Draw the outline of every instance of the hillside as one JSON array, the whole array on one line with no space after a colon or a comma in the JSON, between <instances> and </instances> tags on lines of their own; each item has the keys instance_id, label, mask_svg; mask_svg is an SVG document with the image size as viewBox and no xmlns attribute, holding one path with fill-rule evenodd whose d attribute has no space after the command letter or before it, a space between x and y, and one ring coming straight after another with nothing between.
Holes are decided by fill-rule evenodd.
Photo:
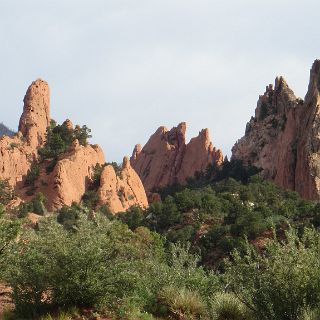
<instances>
[{"instance_id":1,"label":"hillside","mask_svg":"<svg viewBox=\"0 0 320 320\"><path fill-rule=\"evenodd\" d=\"M107 161L100 146L90 144L91 130L85 125L75 125L68 119L59 125L50 115L50 91L48 83L39 79L33 82L27 90L17 132L14 136L3 136L0 141L0 318L8 319L69 320L109 319L142 320L197 320L303 320L320 319L320 206L318 200L319 161L318 120L320 93L320 62L316 61L312 68L308 93L304 100L296 98L283 78L277 78L275 86L268 86L264 95L260 96L255 114L247 126L245 136L234 145L232 159L223 158L221 150L213 146L208 130L204 129L187 144L185 137L187 125L183 123L169 130L162 126L152 135L144 147L137 144L130 160L125 156L121 165Z\"/></svg>"}]
</instances>

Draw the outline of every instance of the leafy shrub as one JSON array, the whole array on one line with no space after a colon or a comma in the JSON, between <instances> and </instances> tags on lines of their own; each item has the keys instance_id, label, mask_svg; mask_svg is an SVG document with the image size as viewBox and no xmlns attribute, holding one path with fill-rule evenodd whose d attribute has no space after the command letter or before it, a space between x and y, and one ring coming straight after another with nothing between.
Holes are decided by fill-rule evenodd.
<instances>
[{"instance_id":1,"label":"leafy shrub","mask_svg":"<svg viewBox=\"0 0 320 320\"><path fill-rule=\"evenodd\" d=\"M5 208L0 204L0 275L2 279L2 274L4 270L4 265L6 262L8 249L9 247L16 238L20 230L21 225L20 221L14 220L9 219L6 214Z\"/></svg>"},{"instance_id":2,"label":"leafy shrub","mask_svg":"<svg viewBox=\"0 0 320 320\"><path fill-rule=\"evenodd\" d=\"M237 251L233 255L233 259L227 272L228 282L232 289L254 312L256 317L260 319L272 319L279 320L300 319L306 307L312 309L318 306L320 302L320 254L319 250L320 246L320 234L313 230L307 230L301 240L294 231L290 230L286 235L287 237L286 242L280 242L276 239L269 242L264 255L260 255L253 247L247 244L245 256L241 256Z\"/></svg>"},{"instance_id":3,"label":"leafy shrub","mask_svg":"<svg viewBox=\"0 0 320 320\"><path fill-rule=\"evenodd\" d=\"M81 206L74 203L72 206L68 207L69 206L64 206L60 209L57 212L57 222L63 225L67 230L76 229L77 229L77 223L81 215L86 214L88 214L88 210L85 208Z\"/></svg>"},{"instance_id":4,"label":"leafy shrub","mask_svg":"<svg viewBox=\"0 0 320 320\"><path fill-rule=\"evenodd\" d=\"M34 186L36 181L40 174L40 168L38 164L33 162L26 176L25 181L25 186Z\"/></svg>"},{"instance_id":5,"label":"leafy shrub","mask_svg":"<svg viewBox=\"0 0 320 320\"><path fill-rule=\"evenodd\" d=\"M91 130L84 125L83 127L77 126L73 129L69 127L67 122L65 122L61 125L57 125L55 121L51 120L50 127L47 128L46 141L44 147L38 150L38 152L42 160L47 159L57 159L59 155L65 153L70 147L73 141L77 138L81 145L87 145L87 140L92 137L90 134ZM47 168L47 172L51 172L55 164L55 161Z\"/></svg>"},{"instance_id":6,"label":"leafy shrub","mask_svg":"<svg viewBox=\"0 0 320 320\"><path fill-rule=\"evenodd\" d=\"M12 187L10 186L9 181L8 179L4 180L0 180L0 204L6 205L12 200L15 198L15 195Z\"/></svg>"},{"instance_id":7,"label":"leafy shrub","mask_svg":"<svg viewBox=\"0 0 320 320\"><path fill-rule=\"evenodd\" d=\"M176 319L199 319L206 315L206 306L201 297L198 293L182 288L178 290L176 287L164 287L159 294L160 303L164 306L167 311L167 315L170 315Z\"/></svg>"},{"instance_id":8,"label":"leafy shrub","mask_svg":"<svg viewBox=\"0 0 320 320\"><path fill-rule=\"evenodd\" d=\"M94 190L90 190L86 191L82 198L83 204L87 207L93 209L95 209L97 206L99 202L99 198L97 192Z\"/></svg>"},{"instance_id":9,"label":"leafy shrub","mask_svg":"<svg viewBox=\"0 0 320 320\"><path fill-rule=\"evenodd\" d=\"M223 293L221 292L214 295L210 304L210 315L213 320L249 320L253 318L249 311L243 303L239 301L239 300L234 294L230 293Z\"/></svg>"},{"instance_id":10,"label":"leafy shrub","mask_svg":"<svg viewBox=\"0 0 320 320\"><path fill-rule=\"evenodd\" d=\"M117 302L133 292L137 281L142 276L135 270L141 270L146 265L144 261L150 257L153 262L157 260L153 245L154 237L150 234L149 238L133 233L125 226L116 222L111 222L100 216L95 219L89 219L81 215L77 222L77 228L75 232L70 232L55 222L53 218L41 220L38 230L25 230L18 242L13 244L7 261L8 265L5 275L6 280L13 290L12 297L18 313L26 317L35 313L44 312L52 307L67 307L75 306L90 307L103 304Z\"/></svg>"},{"instance_id":11,"label":"leafy shrub","mask_svg":"<svg viewBox=\"0 0 320 320\"><path fill-rule=\"evenodd\" d=\"M41 193L37 193L35 197L29 202L24 202L22 203L14 210L17 214L19 218L23 218L27 216L28 213L35 213L39 215L45 215L47 212L45 205L46 200L45 196Z\"/></svg>"}]
</instances>

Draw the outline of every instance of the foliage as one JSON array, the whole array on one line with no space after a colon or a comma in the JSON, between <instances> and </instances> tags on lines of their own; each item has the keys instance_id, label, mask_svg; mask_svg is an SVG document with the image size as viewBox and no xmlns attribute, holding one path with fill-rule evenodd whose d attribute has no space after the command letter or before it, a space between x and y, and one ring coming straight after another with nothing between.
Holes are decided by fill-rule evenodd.
<instances>
[{"instance_id":1,"label":"foliage","mask_svg":"<svg viewBox=\"0 0 320 320\"><path fill-rule=\"evenodd\" d=\"M210 312L210 315L213 320L248 320L253 319L253 316L248 309L235 295L231 293L219 292L212 297Z\"/></svg>"},{"instance_id":2,"label":"foliage","mask_svg":"<svg viewBox=\"0 0 320 320\"><path fill-rule=\"evenodd\" d=\"M251 241L270 232L272 227L280 230L287 227L289 223L300 228L313 224L320 227L320 206L312 202L301 199L296 192L282 190L270 182L262 180L259 176L251 176L246 184L230 178L218 182L214 182L198 188L194 188L189 185L182 190L171 194L161 202L152 203L146 210L138 209L130 210L116 217L126 224L133 230L139 226L145 226L165 236L169 242L191 243L193 252L201 252L203 264L219 268L223 268L223 258L235 249L243 250L245 236Z\"/></svg>"},{"instance_id":3,"label":"foliage","mask_svg":"<svg viewBox=\"0 0 320 320\"><path fill-rule=\"evenodd\" d=\"M8 261L8 267L6 273L6 280L13 290L12 296L17 310L20 314L28 315L34 312L44 312L48 307L91 306L105 303L116 295L120 298L135 285L136 278L134 264L139 265L139 261L155 255L152 248L153 236L150 234L148 243L139 235L131 232L125 226L115 222L111 222L100 216L93 220L82 216L77 220L77 231L71 233L52 219L46 219L39 223L39 231L27 230L21 235L19 242L13 245Z\"/></svg>"},{"instance_id":4,"label":"foliage","mask_svg":"<svg viewBox=\"0 0 320 320\"><path fill-rule=\"evenodd\" d=\"M32 186L32 188L35 184L35 182L38 178L40 174L40 168L38 164L34 162L31 166L27 173L25 180L25 186Z\"/></svg>"},{"instance_id":5,"label":"foliage","mask_svg":"<svg viewBox=\"0 0 320 320\"><path fill-rule=\"evenodd\" d=\"M53 161L48 167L48 172L52 171L56 162L57 157L64 153L69 149L71 145L74 140L78 139L80 145L87 145L87 140L92 137L90 134L91 130L85 125L81 127L77 125L74 129L69 127L67 122L65 122L61 125L57 125L55 121L51 119L51 125L47 128L46 141L45 146L38 150L38 152L42 160L49 159Z\"/></svg>"},{"instance_id":6,"label":"foliage","mask_svg":"<svg viewBox=\"0 0 320 320\"><path fill-rule=\"evenodd\" d=\"M28 213L35 213L39 215L44 215L48 212L45 206L46 199L44 195L40 192L35 195L35 196L31 201L22 203L16 208L14 210L19 218L23 218L27 216Z\"/></svg>"},{"instance_id":7,"label":"foliage","mask_svg":"<svg viewBox=\"0 0 320 320\"><path fill-rule=\"evenodd\" d=\"M119 163L113 162L109 162L105 164L105 166L110 165L112 166L115 171L116 175L120 177L121 177L122 168L121 165L117 164Z\"/></svg>"},{"instance_id":8,"label":"foliage","mask_svg":"<svg viewBox=\"0 0 320 320\"><path fill-rule=\"evenodd\" d=\"M269 242L263 255L259 254L256 249L247 243L244 256L235 250L226 274L226 278L231 289L236 295L242 301L252 310L258 319L280 319L284 320L289 319L299 319L303 314L306 308L314 308L320 305L320 237L319 233L312 229L306 230L301 240L295 231L291 229L286 234L286 241L280 242L276 239Z\"/></svg>"},{"instance_id":9,"label":"foliage","mask_svg":"<svg viewBox=\"0 0 320 320\"><path fill-rule=\"evenodd\" d=\"M89 190L87 191L86 191L82 198L83 204L89 208L94 209L96 208L99 202L99 198L97 192L94 190Z\"/></svg>"},{"instance_id":10,"label":"foliage","mask_svg":"<svg viewBox=\"0 0 320 320\"><path fill-rule=\"evenodd\" d=\"M176 287L164 287L161 291L159 295L160 305L161 303L169 315L175 319L199 319L206 315L206 306L201 297L198 293L182 288L178 290Z\"/></svg>"},{"instance_id":11,"label":"foliage","mask_svg":"<svg viewBox=\"0 0 320 320\"><path fill-rule=\"evenodd\" d=\"M2 277L2 270L3 272L5 261L6 263L8 249L9 247L16 238L19 232L20 228L20 221L16 220L12 220L7 217L4 206L0 204L0 274Z\"/></svg>"},{"instance_id":12,"label":"foliage","mask_svg":"<svg viewBox=\"0 0 320 320\"><path fill-rule=\"evenodd\" d=\"M6 205L12 200L15 198L15 195L12 187L10 186L9 181L8 179L4 180L0 180L0 204Z\"/></svg>"}]
</instances>

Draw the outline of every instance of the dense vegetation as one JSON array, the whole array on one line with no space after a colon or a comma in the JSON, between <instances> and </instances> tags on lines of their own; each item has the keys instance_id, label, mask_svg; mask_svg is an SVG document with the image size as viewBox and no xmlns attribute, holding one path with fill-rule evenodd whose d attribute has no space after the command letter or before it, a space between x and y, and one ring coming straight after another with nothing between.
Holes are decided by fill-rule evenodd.
<instances>
[{"instance_id":1,"label":"dense vegetation","mask_svg":"<svg viewBox=\"0 0 320 320\"><path fill-rule=\"evenodd\" d=\"M116 216L133 230L141 225L166 236L168 242L191 243L193 252L200 254L202 258L202 263L211 267L221 267L224 258L235 249L242 250L244 246L244 239L248 238L253 243L259 236L266 237L272 237L271 228L281 233L291 225L299 229L311 225L319 226L320 206L300 198L297 193L282 190L270 182L262 180L258 175L250 176L239 172L233 175L239 180L229 177L221 180L207 183L203 187L203 181L192 181L185 189L178 186L175 189L171 188L171 195L166 196L163 202L152 203L146 211L136 207ZM241 182L242 178L246 183Z\"/></svg>"},{"instance_id":2,"label":"dense vegetation","mask_svg":"<svg viewBox=\"0 0 320 320\"><path fill-rule=\"evenodd\" d=\"M305 320L318 319L320 314L320 234L317 229L320 225L320 205L301 199L296 193L283 190L257 176L254 168L244 169L240 163L226 162L219 173L213 168L191 180L187 187L175 186L161 191L163 201L154 203L146 211L136 207L114 217L106 206L97 208L94 198L96 186L99 182L102 167L95 168L95 177L82 204L61 208L56 215L45 217L42 194L37 194L31 203L20 206L20 211L3 209L15 196L6 180L0 183L0 276L2 281L11 287L15 311L6 315L7 319L35 319L48 313L55 314L60 310L62 319L80 319L80 314L86 312L86 317L94 319L99 315L115 319L177 319L258 320L263 319ZM25 215L31 205L44 216L34 228L21 227L25 222Z\"/></svg>"}]
</instances>

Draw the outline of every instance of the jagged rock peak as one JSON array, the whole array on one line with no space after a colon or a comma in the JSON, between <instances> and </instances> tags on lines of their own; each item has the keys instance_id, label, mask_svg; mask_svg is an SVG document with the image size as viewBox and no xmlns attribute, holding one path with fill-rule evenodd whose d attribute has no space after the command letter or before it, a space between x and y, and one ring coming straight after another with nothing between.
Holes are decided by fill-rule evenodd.
<instances>
[{"instance_id":1,"label":"jagged rock peak","mask_svg":"<svg viewBox=\"0 0 320 320\"><path fill-rule=\"evenodd\" d=\"M127 156L126 156L123 158L122 169L129 169L127 168L131 167L130 162Z\"/></svg>"},{"instance_id":2,"label":"jagged rock peak","mask_svg":"<svg viewBox=\"0 0 320 320\"><path fill-rule=\"evenodd\" d=\"M269 86L265 94L260 96L255 113L255 117L251 119L247 125L245 135L233 146L231 158L241 160L246 164L252 164L262 169L262 175L266 178L272 180L281 187L297 191L304 198L316 200L320 199L320 115L320 60L316 60L313 64L310 73L310 80L307 94L304 101L296 97L282 77L276 79L274 90Z\"/></svg>"},{"instance_id":3,"label":"jagged rock peak","mask_svg":"<svg viewBox=\"0 0 320 320\"><path fill-rule=\"evenodd\" d=\"M31 83L28 89L24 98L24 104L23 113L20 119L19 126L19 131L21 131L26 140L31 147L36 148L40 146L45 142L46 130L50 123L50 92L49 87L47 82L39 79Z\"/></svg>"},{"instance_id":4,"label":"jagged rock peak","mask_svg":"<svg viewBox=\"0 0 320 320\"><path fill-rule=\"evenodd\" d=\"M134 163L141 152L142 151L142 147L141 144L136 144L135 146L131 157L130 160L131 163Z\"/></svg>"},{"instance_id":5,"label":"jagged rock peak","mask_svg":"<svg viewBox=\"0 0 320 320\"><path fill-rule=\"evenodd\" d=\"M308 89L308 91L306 95L305 100L307 102L313 98L313 97L317 97L319 95L320 87L320 60L315 60L310 71L310 79Z\"/></svg>"},{"instance_id":6,"label":"jagged rock peak","mask_svg":"<svg viewBox=\"0 0 320 320\"><path fill-rule=\"evenodd\" d=\"M209 164L220 165L223 159L222 152L214 148L210 140L209 129L200 130L198 137L193 138L186 145L186 132L187 126L185 122L181 122L177 127L173 127L169 132L165 127L159 127L146 144L141 150L141 146L135 147L131 159L131 164L140 177L147 192L150 192L155 189L171 185L175 183L185 184L187 179L194 176L196 172L200 172L205 170Z\"/></svg>"},{"instance_id":7,"label":"jagged rock peak","mask_svg":"<svg viewBox=\"0 0 320 320\"><path fill-rule=\"evenodd\" d=\"M169 144L179 148L181 146L185 144L186 138L185 136L186 132L187 126L185 122L181 122L177 127L173 127L171 130L166 132L165 138Z\"/></svg>"},{"instance_id":8,"label":"jagged rock peak","mask_svg":"<svg viewBox=\"0 0 320 320\"><path fill-rule=\"evenodd\" d=\"M101 176L98 192L99 201L100 205L108 205L112 213L116 214L116 213L125 211L134 205L137 205L144 208L148 206L148 202L145 190L139 177L131 166L128 158L124 157L121 171L117 173L112 165L108 165L104 167Z\"/></svg>"}]
</instances>

